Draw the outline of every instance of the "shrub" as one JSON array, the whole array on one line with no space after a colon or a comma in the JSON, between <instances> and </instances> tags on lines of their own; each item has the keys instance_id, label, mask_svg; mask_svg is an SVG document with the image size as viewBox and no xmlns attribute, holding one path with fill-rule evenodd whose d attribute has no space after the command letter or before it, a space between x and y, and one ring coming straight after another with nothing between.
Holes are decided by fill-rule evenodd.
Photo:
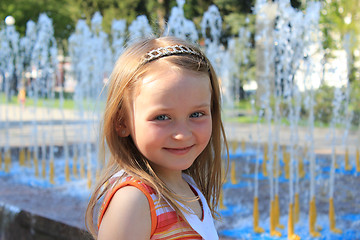
<instances>
[{"instance_id":1,"label":"shrub","mask_svg":"<svg viewBox=\"0 0 360 240\"><path fill-rule=\"evenodd\" d=\"M333 113L332 114L333 109L332 100L333 102L334 94L334 88L326 85L323 85L316 91L315 96L315 103L314 108L315 120L323 123L326 124L330 123Z\"/></svg>"},{"instance_id":2,"label":"shrub","mask_svg":"<svg viewBox=\"0 0 360 240\"><path fill-rule=\"evenodd\" d=\"M352 123L352 125L357 126L359 126L360 122L360 80L356 80L351 83L351 90L350 97L351 95L350 102L350 110L354 111L353 112Z\"/></svg>"}]
</instances>

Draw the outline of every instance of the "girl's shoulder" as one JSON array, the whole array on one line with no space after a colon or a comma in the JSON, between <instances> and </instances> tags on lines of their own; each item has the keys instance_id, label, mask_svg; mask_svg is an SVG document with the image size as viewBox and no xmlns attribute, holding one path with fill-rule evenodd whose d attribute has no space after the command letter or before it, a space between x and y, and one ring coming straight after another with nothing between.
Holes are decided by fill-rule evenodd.
<instances>
[{"instance_id":1,"label":"girl's shoulder","mask_svg":"<svg viewBox=\"0 0 360 240\"><path fill-rule=\"evenodd\" d=\"M124 186L131 185L140 188L145 188L147 193L151 194L155 194L155 190L140 180L135 178L134 177L123 170L120 170L111 177L106 184L109 185L109 190L106 195L111 195L113 191L114 192L120 188Z\"/></svg>"},{"instance_id":2,"label":"girl's shoulder","mask_svg":"<svg viewBox=\"0 0 360 240\"><path fill-rule=\"evenodd\" d=\"M150 228L152 233L154 232L152 224L151 214L149 214L154 207L151 204L149 200L150 194L146 185L123 172L119 172L108 179L106 188L107 190L100 209L98 223L99 235L99 239L112 239L127 236L131 236L137 239L148 238Z\"/></svg>"},{"instance_id":3,"label":"girl's shoulder","mask_svg":"<svg viewBox=\"0 0 360 240\"><path fill-rule=\"evenodd\" d=\"M108 189L103 200L99 211L98 220L98 229L101 222L107 209L108 209L110 203L114 196L118 191L118 190L123 188L127 186L132 186L140 190L146 197L149 203L151 212L155 208L153 202L154 195L156 195L155 190L141 181L136 179L121 169L120 171L113 175L107 182L105 187ZM153 218L153 216L150 217Z\"/></svg>"},{"instance_id":4,"label":"girl's shoulder","mask_svg":"<svg viewBox=\"0 0 360 240\"><path fill-rule=\"evenodd\" d=\"M144 239L149 239L151 235L151 218L149 205L146 197L138 188L131 186L125 186L117 191L114 195L103 218L99 227L98 235L98 239Z\"/></svg>"}]
</instances>

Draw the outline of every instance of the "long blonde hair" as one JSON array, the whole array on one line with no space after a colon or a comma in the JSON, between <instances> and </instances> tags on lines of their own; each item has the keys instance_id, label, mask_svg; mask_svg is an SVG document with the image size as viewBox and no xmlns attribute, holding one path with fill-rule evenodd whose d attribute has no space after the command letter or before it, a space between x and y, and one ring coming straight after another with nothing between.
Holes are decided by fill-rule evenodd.
<instances>
[{"instance_id":1,"label":"long blonde hair","mask_svg":"<svg viewBox=\"0 0 360 240\"><path fill-rule=\"evenodd\" d=\"M110 157L103 171L102 177L97 184L89 202L86 214L86 225L89 231L96 237L97 231L94 225L94 210L97 203L108 190L106 183L113 174L122 169L135 178L140 180L151 187L171 204L180 216L182 215L180 209L183 209L178 202L186 205L186 200L182 198L170 190L163 181L161 181L151 167L147 159L137 149L131 137L119 137L116 127L130 117L130 105L141 78L146 74L151 74L151 64L142 63L144 55L150 51L156 48L183 44L199 54L181 54L164 57L163 59L174 65L184 69L208 74L210 79L211 91L212 136L204 151L199 155L190 168L183 171L192 177L200 190L204 194L213 216L217 218L217 208L223 179L222 152L223 146L228 156L228 149L224 129L221 119L220 90L218 79L212 66L203 53L195 46L183 40L173 37L163 37L159 38L145 39L129 46L120 57L116 63L108 84L108 95L100 132L100 158L105 161L105 149L110 150Z\"/></svg>"}]
</instances>

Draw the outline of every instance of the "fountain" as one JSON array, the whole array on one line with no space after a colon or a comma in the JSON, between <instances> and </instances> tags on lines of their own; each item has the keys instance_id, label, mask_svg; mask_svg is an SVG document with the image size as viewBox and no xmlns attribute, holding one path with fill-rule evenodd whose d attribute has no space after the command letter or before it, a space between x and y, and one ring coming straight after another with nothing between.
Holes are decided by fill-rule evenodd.
<instances>
[{"instance_id":1,"label":"fountain","mask_svg":"<svg viewBox=\"0 0 360 240\"><path fill-rule=\"evenodd\" d=\"M165 34L179 37L185 39L189 41L194 42L198 41L198 33L195 25L192 21L185 18L184 13L183 7L185 3L185 0L177 0L177 6L173 7L171 11L171 14L168 21L167 27L165 31Z\"/></svg>"},{"instance_id":2,"label":"fountain","mask_svg":"<svg viewBox=\"0 0 360 240\"><path fill-rule=\"evenodd\" d=\"M201 22L201 32L197 31L194 23L184 17L184 0L177 0L177 5L173 8L164 34L177 36L196 43L199 39L203 40L202 48L214 66L222 83L225 127L231 147L229 176L224 185L219 209L224 219L216 223L220 235L236 239L293 239L317 237L321 239L352 239L360 237L359 224L360 215L358 198L359 190L351 187L360 183L360 160L355 138L350 127L350 83L334 90L332 120L329 128L315 128L315 94L320 85L315 82L327 68L318 63L322 52L319 35L320 2L309 2L303 13L293 9L288 0L279 0L272 3L258 0L254 9L257 18L255 39L257 56L257 93L251 99L251 117L254 124L243 126L230 120L237 117L236 103L239 99L239 81L236 72L239 67L248 66L251 34L244 25L236 38L228 39L226 47L221 44L222 19L219 11L214 4L206 11ZM42 213L47 217L83 229L82 214L92 186L104 163L96 161L98 152L96 134L106 91L104 87L114 63L123 50L126 43L154 33L145 16L138 16L127 28L125 20L113 20L110 37L101 29L102 15L95 13L89 26L84 19L78 21L74 32L68 40L71 63L71 74L77 82L73 95L74 109L68 110L65 105L67 100L62 85L57 84L57 49L54 39L51 19L44 14L40 15L38 22L28 21L25 36L21 38L13 26L9 25L0 30L0 77L2 89L6 97L0 104L1 129L0 156L0 187L9 194L14 185L24 192L31 191L40 196L47 195L42 204L49 204L49 199L65 209L62 213ZM26 206L26 200L16 197L13 201L29 211L42 211L36 202ZM5 207L0 204L0 215L19 216L19 208ZM14 86L18 86L20 106L11 102ZM303 108L308 112L305 128L301 122L301 112ZM0 202L10 200L0 193ZM65 198L78 204L74 208ZM344 42L344 48L349 49L349 42ZM57 93L60 104L55 106ZM247 79L247 71L240 74ZM24 103L32 101L30 107ZM76 235L79 240L85 237Z\"/></svg>"}]
</instances>

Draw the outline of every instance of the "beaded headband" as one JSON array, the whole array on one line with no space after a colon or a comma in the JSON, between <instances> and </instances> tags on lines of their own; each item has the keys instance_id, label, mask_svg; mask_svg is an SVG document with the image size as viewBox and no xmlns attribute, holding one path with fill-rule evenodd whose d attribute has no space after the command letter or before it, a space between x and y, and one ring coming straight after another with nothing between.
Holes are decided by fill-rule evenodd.
<instances>
[{"instance_id":1,"label":"beaded headband","mask_svg":"<svg viewBox=\"0 0 360 240\"><path fill-rule=\"evenodd\" d=\"M142 64L148 63L149 62L160 58L166 56L181 54L190 54L195 55L201 57L201 54L195 51L190 48L183 45L174 45L172 46L160 47L156 49L152 50L146 54L143 58Z\"/></svg>"}]
</instances>

